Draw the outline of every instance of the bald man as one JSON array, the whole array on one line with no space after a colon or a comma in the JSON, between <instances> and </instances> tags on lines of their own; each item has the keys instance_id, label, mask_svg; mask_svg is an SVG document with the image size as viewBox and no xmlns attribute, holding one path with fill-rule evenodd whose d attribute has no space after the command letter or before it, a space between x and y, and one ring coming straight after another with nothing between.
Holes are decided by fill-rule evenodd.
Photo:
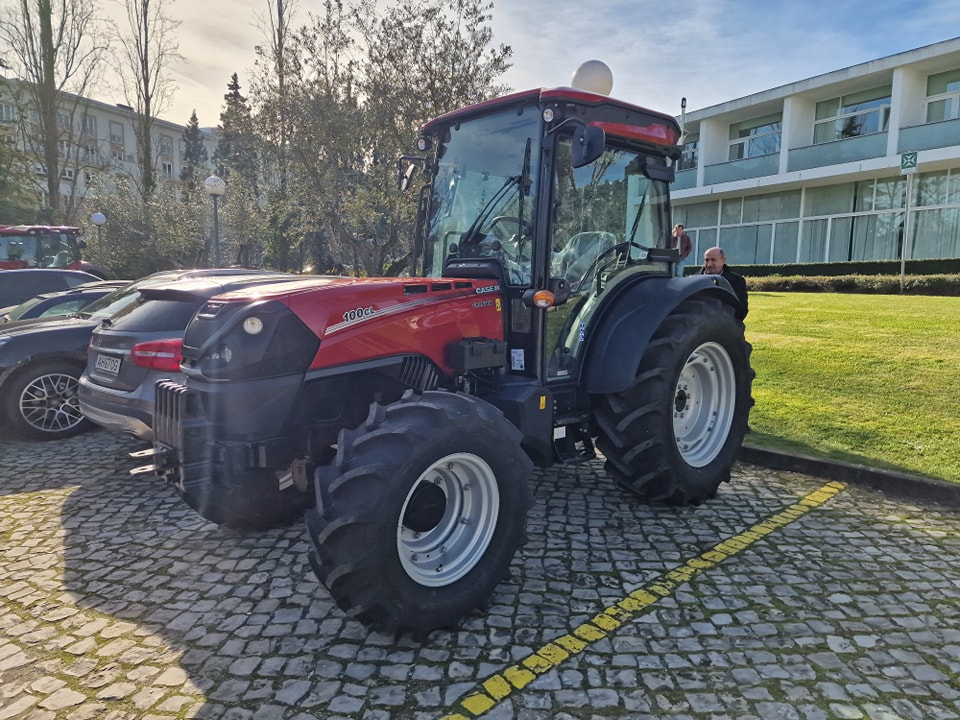
<instances>
[{"instance_id":1,"label":"bald man","mask_svg":"<svg viewBox=\"0 0 960 720\"><path fill-rule=\"evenodd\" d=\"M702 274L717 274L723 276L730 284L740 302L741 307L736 315L738 319L744 319L748 312L748 297L746 283L742 276L732 271L726 264L726 256L720 247L714 246L705 251Z\"/></svg>"}]
</instances>

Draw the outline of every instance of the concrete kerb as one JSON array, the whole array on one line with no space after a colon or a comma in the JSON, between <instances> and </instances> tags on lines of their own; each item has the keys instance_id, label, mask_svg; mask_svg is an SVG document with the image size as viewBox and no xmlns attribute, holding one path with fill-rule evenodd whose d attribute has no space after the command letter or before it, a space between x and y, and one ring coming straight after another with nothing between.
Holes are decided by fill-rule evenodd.
<instances>
[{"instance_id":1,"label":"concrete kerb","mask_svg":"<svg viewBox=\"0 0 960 720\"><path fill-rule=\"evenodd\" d=\"M889 495L936 503L955 508L960 507L960 485L925 477L894 471L879 469L863 465L813 457L752 446L743 445L738 458L744 462L776 470L791 471L826 479L867 486Z\"/></svg>"}]
</instances>

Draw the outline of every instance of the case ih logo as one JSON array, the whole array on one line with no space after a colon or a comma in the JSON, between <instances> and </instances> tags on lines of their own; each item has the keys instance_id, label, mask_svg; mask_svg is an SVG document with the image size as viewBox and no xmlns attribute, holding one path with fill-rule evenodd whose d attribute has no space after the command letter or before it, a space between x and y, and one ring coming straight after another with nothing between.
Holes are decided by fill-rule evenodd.
<instances>
[{"instance_id":1,"label":"case ih logo","mask_svg":"<svg viewBox=\"0 0 960 720\"><path fill-rule=\"evenodd\" d=\"M495 292L499 292L499 285L490 285L492 286L479 287L475 290L476 294L483 294Z\"/></svg>"},{"instance_id":2,"label":"case ih logo","mask_svg":"<svg viewBox=\"0 0 960 720\"><path fill-rule=\"evenodd\" d=\"M375 312L375 308L371 306L368 307L356 308L343 313L343 320L346 322L351 322L372 316Z\"/></svg>"}]
</instances>

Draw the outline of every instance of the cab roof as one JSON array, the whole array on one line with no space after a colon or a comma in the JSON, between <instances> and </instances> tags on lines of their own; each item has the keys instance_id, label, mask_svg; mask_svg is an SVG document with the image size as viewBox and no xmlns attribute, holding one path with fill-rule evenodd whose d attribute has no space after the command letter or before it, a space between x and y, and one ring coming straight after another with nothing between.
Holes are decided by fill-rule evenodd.
<instances>
[{"instance_id":1,"label":"cab roof","mask_svg":"<svg viewBox=\"0 0 960 720\"><path fill-rule=\"evenodd\" d=\"M424 124L421 129L422 135L437 135L441 129L464 120L492 113L505 108L536 103L543 107L559 108L567 116L575 114L588 124L603 128L608 135L629 140L637 140L667 147L677 147L681 135L679 124L672 116L638 106L604 95L569 87L558 87L527 90L488 100L444 114Z\"/></svg>"}]
</instances>

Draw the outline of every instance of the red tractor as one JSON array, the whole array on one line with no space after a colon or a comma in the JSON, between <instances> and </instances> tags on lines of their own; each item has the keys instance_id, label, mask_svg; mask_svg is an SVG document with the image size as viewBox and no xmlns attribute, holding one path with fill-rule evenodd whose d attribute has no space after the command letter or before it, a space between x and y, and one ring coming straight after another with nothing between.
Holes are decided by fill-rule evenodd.
<instances>
[{"instance_id":1,"label":"red tractor","mask_svg":"<svg viewBox=\"0 0 960 720\"><path fill-rule=\"evenodd\" d=\"M104 279L108 277L106 269L82 259L81 252L87 245L80 237L82 229L78 227L64 226L12 225L0 225L0 269L49 268L80 270Z\"/></svg>"},{"instance_id":2,"label":"red tractor","mask_svg":"<svg viewBox=\"0 0 960 720\"><path fill-rule=\"evenodd\" d=\"M737 298L721 276L672 277L678 253L670 248L670 188L681 130L674 118L580 89L559 88L520 92L452 112L427 123L401 182L407 185L422 170L414 278L319 277L221 295L208 303L189 324L183 344L184 383L159 381L155 414L155 465L189 504L208 520L234 527L265 527L306 515L313 569L342 609L375 628L421 636L436 628L453 626L488 599L526 538L525 519L533 500L526 481L533 465L585 462L602 455L610 477L639 498L676 504L699 503L713 496L729 475L747 428L753 373Z\"/></svg>"}]
</instances>

